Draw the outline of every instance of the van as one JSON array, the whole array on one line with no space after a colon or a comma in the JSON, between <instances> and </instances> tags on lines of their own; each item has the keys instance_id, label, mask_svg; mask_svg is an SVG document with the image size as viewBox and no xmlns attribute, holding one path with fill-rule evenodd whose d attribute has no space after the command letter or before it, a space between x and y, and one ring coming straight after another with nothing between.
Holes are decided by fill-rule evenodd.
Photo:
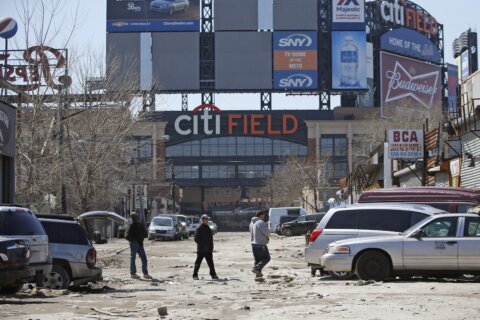
<instances>
[{"instance_id":1,"label":"van","mask_svg":"<svg viewBox=\"0 0 480 320\"><path fill-rule=\"evenodd\" d=\"M281 207L277 208L270 208L269 211L269 220L268 225L271 232L275 232L277 226L280 222L280 217L283 216L293 216L297 217L301 215L306 215L307 213L304 208L298 207Z\"/></svg>"},{"instance_id":2,"label":"van","mask_svg":"<svg viewBox=\"0 0 480 320\"><path fill-rule=\"evenodd\" d=\"M401 188L389 188L366 191L360 195L358 203L384 203L388 202L403 203L426 204L443 210L452 213L466 213L468 209L480 205L480 191L464 188L425 187L419 187L409 188L403 187Z\"/></svg>"},{"instance_id":3,"label":"van","mask_svg":"<svg viewBox=\"0 0 480 320\"><path fill-rule=\"evenodd\" d=\"M377 203L375 204L357 204L341 208L333 208L329 210L310 235L310 243L305 249L305 260L311 268L312 276L318 269L323 275L323 267L320 265L322 256L330 243L337 241L353 238L394 235L404 231L424 219L432 215L445 213L443 210L420 204ZM332 277L338 279L349 279L353 274L344 272L342 273L331 273Z\"/></svg>"}]
</instances>

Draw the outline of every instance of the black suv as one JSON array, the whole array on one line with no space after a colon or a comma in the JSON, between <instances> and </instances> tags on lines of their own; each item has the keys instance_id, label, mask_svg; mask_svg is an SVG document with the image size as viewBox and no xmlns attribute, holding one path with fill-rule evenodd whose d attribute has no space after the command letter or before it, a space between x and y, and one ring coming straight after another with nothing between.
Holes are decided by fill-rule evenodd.
<instances>
[{"instance_id":1,"label":"black suv","mask_svg":"<svg viewBox=\"0 0 480 320\"><path fill-rule=\"evenodd\" d=\"M36 271L28 266L30 257L30 245L28 240L16 239L9 239L0 236L0 294L14 294L22 288L23 284L33 278Z\"/></svg>"},{"instance_id":2,"label":"black suv","mask_svg":"<svg viewBox=\"0 0 480 320\"><path fill-rule=\"evenodd\" d=\"M12 206L0 206L0 236L7 239L16 240L20 239L29 241L31 248L31 254L29 267L35 270L35 277L29 280L29 282L35 282L39 285L44 276L50 273L52 268L52 257L50 253L48 236L40 222L37 218L28 208L24 208Z\"/></svg>"},{"instance_id":3,"label":"black suv","mask_svg":"<svg viewBox=\"0 0 480 320\"><path fill-rule=\"evenodd\" d=\"M317 225L322 219L326 213L321 214L311 214L298 216L296 220L289 222L283 223L282 228L282 233L286 236L304 235L314 230Z\"/></svg>"}]
</instances>

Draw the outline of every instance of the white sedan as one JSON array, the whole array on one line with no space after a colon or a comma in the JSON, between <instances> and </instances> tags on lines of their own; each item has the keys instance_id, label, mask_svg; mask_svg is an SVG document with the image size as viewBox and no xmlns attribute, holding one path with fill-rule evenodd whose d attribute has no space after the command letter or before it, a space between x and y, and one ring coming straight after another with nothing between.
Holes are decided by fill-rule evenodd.
<instances>
[{"instance_id":1,"label":"white sedan","mask_svg":"<svg viewBox=\"0 0 480 320\"><path fill-rule=\"evenodd\" d=\"M480 274L480 217L475 214L443 214L426 218L399 235L379 237L350 239L331 243L321 259L321 265L325 270L335 272L355 272L360 279L382 281L389 277L399 275L419 275L458 276L465 274L475 275Z\"/></svg>"}]
</instances>

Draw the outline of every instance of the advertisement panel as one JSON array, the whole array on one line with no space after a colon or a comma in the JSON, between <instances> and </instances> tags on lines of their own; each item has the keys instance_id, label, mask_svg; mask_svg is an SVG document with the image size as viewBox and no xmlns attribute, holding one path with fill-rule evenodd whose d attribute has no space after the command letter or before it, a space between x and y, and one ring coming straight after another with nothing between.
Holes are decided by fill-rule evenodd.
<instances>
[{"instance_id":1,"label":"advertisement panel","mask_svg":"<svg viewBox=\"0 0 480 320\"><path fill-rule=\"evenodd\" d=\"M366 36L366 32L362 31L339 31L337 32L332 32L332 89L337 90L363 90L368 89L367 80L367 62Z\"/></svg>"},{"instance_id":2,"label":"advertisement panel","mask_svg":"<svg viewBox=\"0 0 480 320\"><path fill-rule=\"evenodd\" d=\"M424 60L427 60L436 63L441 63L441 55L436 45L425 36L413 30L402 28L400 29L395 29L382 35L381 38L381 49Z\"/></svg>"},{"instance_id":3,"label":"advertisement panel","mask_svg":"<svg viewBox=\"0 0 480 320\"><path fill-rule=\"evenodd\" d=\"M274 32L273 36L274 60L274 89L300 90L309 89L318 89L317 37L317 32Z\"/></svg>"},{"instance_id":4,"label":"advertisement panel","mask_svg":"<svg viewBox=\"0 0 480 320\"><path fill-rule=\"evenodd\" d=\"M200 0L133 0L129 1L119 0L107 0L107 32L142 32L165 31L200 31Z\"/></svg>"},{"instance_id":5,"label":"advertisement panel","mask_svg":"<svg viewBox=\"0 0 480 320\"><path fill-rule=\"evenodd\" d=\"M16 109L12 106L1 101L0 102L0 155L7 156L13 158L15 157L16 145L15 133L16 125Z\"/></svg>"},{"instance_id":6,"label":"advertisement panel","mask_svg":"<svg viewBox=\"0 0 480 320\"><path fill-rule=\"evenodd\" d=\"M366 63L367 67L367 79L368 91L358 95L357 98L357 103L358 107L374 107L374 64L373 49L373 45L371 42L367 42L367 59Z\"/></svg>"},{"instance_id":7,"label":"advertisement panel","mask_svg":"<svg viewBox=\"0 0 480 320\"><path fill-rule=\"evenodd\" d=\"M424 139L423 130L413 130L393 129L388 130L388 143L389 159L416 159L423 158L424 154Z\"/></svg>"},{"instance_id":8,"label":"advertisement panel","mask_svg":"<svg viewBox=\"0 0 480 320\"><path fill-rule=\"evenodd\" d=\"M365 0L332 0L332 30L358 30L362 31L365 30Z\"/></svg>"},{"instance_id":9,"label":"advertisement panel","mask_svg":"<svg viewBox=\"0 0 480 320\"><path fill-rule=\"evenodd\" d=\"M470 67L469 54L469 50L465 51L461 54L461 79L464 80L470 75Z\"/></svg>"},{"instance_id":10,"label":"advertisement panel","mask_svg":"<svg viewBox=\"0 0 480 320\"><path fill-rule=\"evenodd\" d=\"M453 64L447 64L448 76L448 110L451 111L455 111L457 108L457 87L459 83L458 70L457 66Z\"/></svg>"},{"instance_id":11,"label":"advertisement panel","mask_svg":"<svg viewBox=\"0 0 480 320\"><path fill-rule=\"evenodd\" d=\"M435 114L441 113L442 107L442 90L441 79L442 67L399 56L383 52L382 51L380 56L381 72L381 99L382 115L388 117L398 115L402 116L429 117Z\"/></svg>"}]
</instances>

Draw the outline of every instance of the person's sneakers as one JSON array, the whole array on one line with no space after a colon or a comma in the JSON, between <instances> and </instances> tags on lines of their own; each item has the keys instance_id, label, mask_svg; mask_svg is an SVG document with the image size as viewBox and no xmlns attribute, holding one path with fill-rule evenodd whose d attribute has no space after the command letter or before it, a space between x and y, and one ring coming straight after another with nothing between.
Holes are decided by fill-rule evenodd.
<instances>
[{"instance_id":1,"label":"person's sneakers","mask_svg":"<svg viewBox=\"0 0 480 320\"><path fill-rule=\"evenodd\" d=\"M143 277L145 279L149 279L150 280L154 278L148 274L144 274Z\"/></svg>"},{"instance_id":2,"label":"person's sneakers","mask_svg":"<svg viewBox=\"0 0 480 320\"><path fill-rule=\"evenodd\" d=\"M199 277L196 275L194 275L193 278L193 280L199 280Z\"/></svg>"},{"instance_id":3,"label":"person's sneakers","mask_svg":"<svg viewBox=\"0 0 480 320\"><path fill-rule=\"evenodd\" d=\"M216 275L214 275L210 277L214 280L218 280L220 278Z\"/></svg>"},{"instance_id":4,"label":"person's sneakers","mask_svg":"<svg viewBox=\"0 0 480 320\"><path fill-rule=\"evenodd\" d=\"M254 268L253 267L252 272L255 273L256 277L261 278L259 277L263 277L263 275L260 270Z\"/></svg>"},{"instance_id":5,"label":"person's sneakers","mask_svg":"<svg viewBox=\"0 0 480 320\"><path fill-rule=\"evenodd\" d=\"M131 274L131 278L134 279L141 279L139 278L141 277L136 274Z\"/></svg>"}]
</instances>

